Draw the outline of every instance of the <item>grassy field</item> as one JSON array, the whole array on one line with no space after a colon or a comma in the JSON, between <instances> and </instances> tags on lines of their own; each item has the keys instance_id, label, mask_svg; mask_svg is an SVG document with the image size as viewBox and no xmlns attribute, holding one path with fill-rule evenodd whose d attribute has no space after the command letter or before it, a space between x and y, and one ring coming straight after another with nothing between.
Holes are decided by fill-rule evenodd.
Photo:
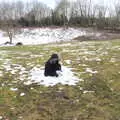
<instances>
[{"instance_id":1,"label":"grassy field","mask_svg":"<svg viewBox=\"0 0 120 120\"><path fill-rule=\"evenodd\" d=\"M115 40L113 41L107 41L97 42L93 41L87 42L71 42L45 45L29 46L4 47L0 47L0 120L120 120L120 40ZM36 83L29 85L25 85L24 83L30 80L29 71L34 67L43 67L45 62L51 54L56 52L60 54L62 64L71 68L74 72L77 77L82 80L74 86L65 85L59 84L52 86L47 87Z\"/></svg>"}]
</instances>

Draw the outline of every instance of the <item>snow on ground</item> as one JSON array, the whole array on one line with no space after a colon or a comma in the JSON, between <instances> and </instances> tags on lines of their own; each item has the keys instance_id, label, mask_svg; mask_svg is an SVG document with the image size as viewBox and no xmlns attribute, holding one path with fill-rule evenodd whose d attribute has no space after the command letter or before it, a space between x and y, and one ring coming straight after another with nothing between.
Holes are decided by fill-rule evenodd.
<instances>
[{"instance_id":1,"label":"snow on ground","mask_svg":"<svg viewBox=\"0 0 120 120\"><path fill-rule=\"evenodd\" d=\"M99 72L98 71L94 71L90 68L86 68L86 72L94 74Z\"/></svg>"},{"instance_id":2,"label":"snow on ground","mask_svg":"<svg viewBox=\"0 0 120 120\"><path fill-rule=\"evenodd\" d=\"M71 64L71 60L66 60L64 61L68 64Z\"/></svg>"},{"instance_id":3,"label":"snow on ground","mask_svg":"<svg viewBox=\"0 0 120 120\"><path fill-rule=\"evenodd\" d=\"M4 74L2 73L4 72L0 71L0 77Z\"/></svg>"},{"instance_id":4,"label":"snow on ground","mask_svg":"<svg viewBox=\"0 0 120 120\"><path fill-rule=\"evenodd\" d=\"M82 29L78 28L70 28L66 29L62 28L41 28L29 29L25 28L27 29L21 29L21 32L20 33L15 35L13 39L13 44L14 46L17 42L21 42L25 45L30 45L43 44L55 42L66 41L71 40L79 36L83 36L92 34L94 33L89 33L86 31ZM0 32L0 45L4 45L2 44L6 42L10 40L9 39L6 35L5 37L5 32L1 31Z\"/></svg>"},{"instance_id":5,"label":"snow on ground","mask_svg":"<svg viewBox=\"0 0 120 120\"><path fill-rule=\"evenodd\" d=\"M44 67L36 66L31 69L32 70L26 71L26 67L25 69L22 65L16 64L12 64L11 66L11 61L8 59L6 59L3 63L2 68L4 68L6 72L9 72L14 75L15 74L18 72L19 72L19 80L23 81L25 85L30 85L28 84L36 83L47 86L53 86L59 83L64 84L71 85L75 85L77 82L82 80L83 81L82 79L77 78L74 74L74 72L70 71L73 69L71 68L67 68L69 67L62 66L62 72L58 71L59 76L57 77L45 77L44 74ZM11 91L16 91L19 89L15 88L10 88ZM4 75L3 74L1 70L0 72L0 76ZM70 62L69 60L68 62ZM15 80L14 82L16 82ZM25 80L27 81L24 81Z\"/></svg>"},{"instance_id":6,"label":"snow on ground","mask_svg":"<svg viewBox=\"0 0 120 120\"><path fill-rule=\"evenodd\" d=\"M0 120L4 119L2 118L4 117L0 116Z\"/></svg>"},{"instance_id":7,"label":"snow on ground","mask_svg":"<svg viewBox=\"0 0 120 120\"><path fill-rule=\"evenodd\" d=\"M81 80L79 79L75 76L74 75L74 74L71 70L71 68L68 68L64 66L62 66L62 72L59 71L58 74L60 75L57 77L53 77L47 76L49 77L44 76L44 69L42 69L35 67L30 71L30 78L28 79L31 79L27 82L25 82L26 85L33 84L31 83L36 83L41 84L47 86L51 86L55 85L59 83L63 84L74 85L79 81Z\"/></svg>"},{"instance_id":8,"label":"snow on ground","mask_svg":"<svg viewBox=\"0 0 120 120\"><path fill-rule=\"evenodd\" d=\"M17 88L10 88L11 91L17 91L19 89Z\"/></svg>"},{"instance_id":9,"label":"snow on ground","mask_svg":"<svg viewBox=\"0 0 120 120\"><path fill-rule=\"evenodd\" d=\"M24 93L20 93L20 96L24 96L26 94Z\"/></svg>"}]
</instances>

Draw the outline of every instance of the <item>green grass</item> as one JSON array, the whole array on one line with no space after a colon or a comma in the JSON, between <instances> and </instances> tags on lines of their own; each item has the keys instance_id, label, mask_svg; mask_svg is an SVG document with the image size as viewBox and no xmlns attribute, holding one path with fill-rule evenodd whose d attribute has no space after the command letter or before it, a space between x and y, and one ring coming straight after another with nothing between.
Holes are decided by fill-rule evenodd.
<instances>
[{"instance_id":1,"label":"green grass","mask_svg":"<svg viewBox=\"0 0 120 120\"><path fill-rule=\"evenodd\" d=\"M74 42L54 44L45 45L29 46L2 47L0 47L0 82L0 114L3 118L3 120L7 119L12 120L73 120L120 120L120 43L119 39L114 41L108 41L96 42L92 41L88 42ZM62 64L71 68L72 68L76 75L84 81L78 82L75 86L71 86L58 84L52 87L46 87L42 85L35 84L28 85L24 85L24 82L28 80L29 75L28 74L31 69L36 66L42 67L51 54L56 52L60 54ZM27 72L23 73L24 77L22 82L20 79L21 75L20 74L22 66ZM94 71L98 71L95 73L85 72L89 68ZM11 88L18 88L18 91L12 91ZM70 60L71 64L67 64L66 60ZM24 96L20 96L22 92L26 94ZM8 71L5 66L10 67ZM15 69L20 65L20 68ZM16 70L14 73L11 71Z\"/></svg>"}]
</instances>

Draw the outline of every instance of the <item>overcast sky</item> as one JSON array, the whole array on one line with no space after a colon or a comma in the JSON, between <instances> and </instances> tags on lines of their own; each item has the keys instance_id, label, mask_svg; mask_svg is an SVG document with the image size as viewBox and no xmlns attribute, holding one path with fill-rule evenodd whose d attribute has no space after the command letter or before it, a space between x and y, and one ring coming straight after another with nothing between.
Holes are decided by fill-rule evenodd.
<instances>
[{"instance_id":1,"label":"overcast sky","mask_svg":"<svg viewBox=\"0 0 120 120\"><path fill-rule=\"evenodd\" d=\"M50 7L54 8L57 1L60 1L58 0L37 0L40 1L46 4ZM110 3L110 1L113 1L111 0L93 0L95 3L100 4L105 4L106 5ZM71 1L77 1L75 0L68 0Z\"/></svg>"},{"instance_id":2,"label":"overcast sky","mask_svg":"<svg viewBox=\"0 0 120 120\"><path fill-rule=\"evenodd\" d=\"M10 1L8 2L12 1L16 2L17 1L22 1L26 2L35 1L39 1L46 4L47 5L52 8L54 8L57 1L61 1L59 0L0 0L0 2L3 1ZM75 0L68 0L71 1L77 1Z\"/></svg>"},{"instance_id":3,"label":"overcast sky","mask_svg":"<svg viewBox=\"0 0 120 120\"><path fill-rule=\"evenodd\" d=\"M47 4L49 7L54 8L57 1L60 1L58 0L38 0L37 1L41 1L43 3ZM113 3L111 2L116 0L92 0L97 4L103 4L108 5ZM27 2L32 1L36 1L36 0L0 0L1 1L24 1L26 2L29 1ZM75 0L68 0L71 1L77 1Z\"/></svg>"}]
</instances>

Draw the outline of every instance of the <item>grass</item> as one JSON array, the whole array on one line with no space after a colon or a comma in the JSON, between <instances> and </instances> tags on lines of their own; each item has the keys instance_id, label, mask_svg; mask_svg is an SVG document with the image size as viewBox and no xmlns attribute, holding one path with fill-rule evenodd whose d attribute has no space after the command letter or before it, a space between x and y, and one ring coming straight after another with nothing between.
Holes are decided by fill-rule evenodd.
<instances>
[{"instance_id":1,"label":"grass","mask_svg":"<svg viewBox=\"0 0 120 120\"><path fill-rule=\"evenodd\" d=\"M119 39L114 41L110 41L94 42L95 41L87 42L74 42L54 44L45 45L29 46L2 47L0 47L0 83L0 114L3 120L65 120L120 120L120 58L120 43ZM51 86L47 87L40 85L36 83L29 85L24 84L25 81L29 80L29 72L34 66L39 67L44 66L44 63L54 51L60 54L62 64L71 68L80 79L84 80L79 82L74 86L70 86L66 85L58 84L52 87ZM65 61L70 60L70 65ZM11 88L17 88L17 90L11 90ZM21 93L26 93L22 97Z\"/></svg>"}]
</instances>

